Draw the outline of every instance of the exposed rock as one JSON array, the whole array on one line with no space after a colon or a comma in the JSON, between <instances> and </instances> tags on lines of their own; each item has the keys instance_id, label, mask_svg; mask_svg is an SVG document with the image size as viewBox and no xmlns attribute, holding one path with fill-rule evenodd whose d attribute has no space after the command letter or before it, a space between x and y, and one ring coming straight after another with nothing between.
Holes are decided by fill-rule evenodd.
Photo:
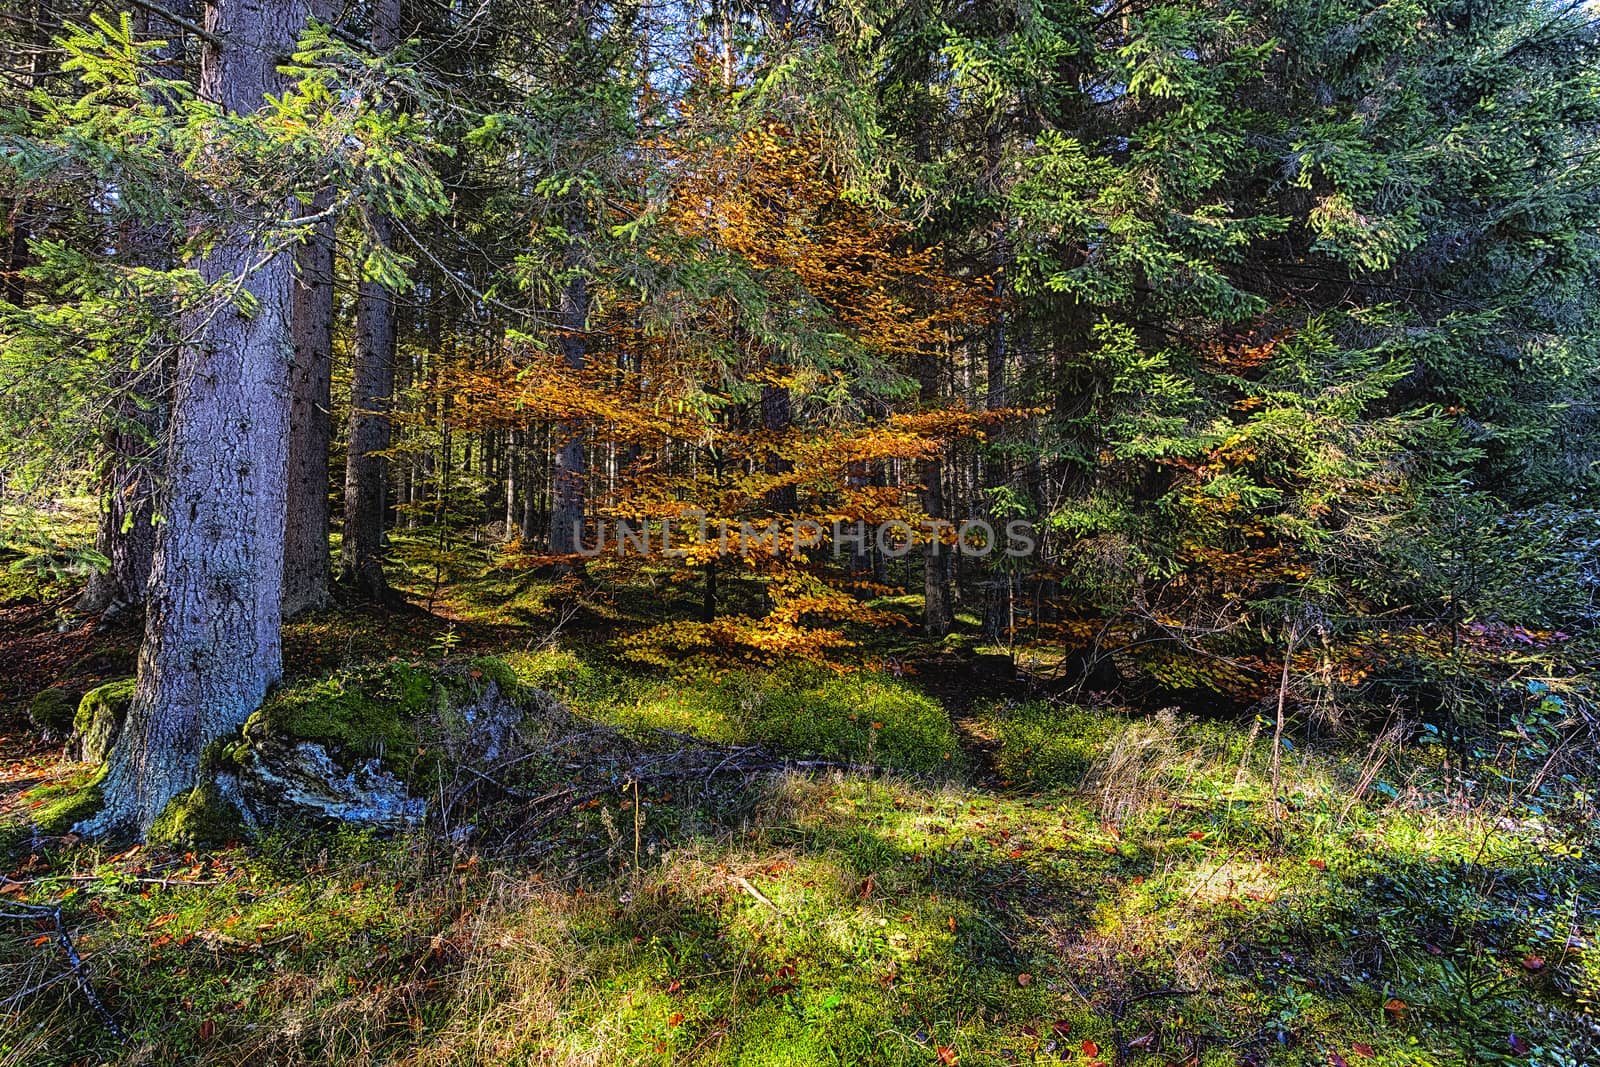
<instances>
[{"instance_id":1,"label":"exposed rock","mask_svg":"<svg viewBox=\"0 0 1600 1067\"><path fill-rule=\"evenodd\" d=\"M220 797L234 806L247 826L258 827L283 819L354 823L385 829L397 829L420 822L426 813L426 800L411 796L405 782L383 767L379 758L369 758L352 767L343 767L321 743L280 738L256 739L239 743L229 751L230 760L216 768L215 785Z\"/></svg>"},{"instance_id":2,"label":"exposed rock","mask_svg":"<svg viewBox=\"0 0 1600 1067\"><path fill-rule=\"evenodd\" d=\"M131 678L108 683L91 690L79 702L73 724L79 739L79 757L83 762L100 763L108 757L120 734L134 692L135 680Z\"/></svg>"}]
</instances>

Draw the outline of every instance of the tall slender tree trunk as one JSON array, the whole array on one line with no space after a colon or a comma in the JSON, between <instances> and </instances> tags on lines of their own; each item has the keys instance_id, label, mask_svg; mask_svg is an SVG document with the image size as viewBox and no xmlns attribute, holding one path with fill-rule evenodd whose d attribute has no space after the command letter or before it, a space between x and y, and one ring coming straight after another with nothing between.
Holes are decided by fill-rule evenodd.
<instances>
[{"instance_id":1,"label":"tall slender tree trunk","mask_svg":"<svg viewBox=\"0 0 1600 1067\"><path fill-rule=\"evenodd\" d=\"M291 311L293 352L287 502L285 527L283 613L285 617L324 607L330 602L331 556L329 541L329 467L331 436L331 371L335 308L334 276L335 264L334 223L330 216L317 222L295 251L296 280ZM332 191L323 191L314 196L308 210L313 217L331 210Z\"/></svg>"},{"instance_id":2,"label":"tall slender tree trunk","mask_svg":"<svg viewBox=\"0 0 1600 1067\"><path fill-rule=\"evenodd\" d=\"M382 602L392 597L382 566L387 460L383 453L390 447L392 435L390 414L395 377L396 325L393 295L378 281L364 279L358 284L356 339L349 424L340 571L340 580L366 599ZM371 6L371 41L374 51L388 52L399 44L400 0L377 0ZM393 223L387 215L375 214L368 218L371 239L383 248L393 245Z\"/></svg>"},{"instance_id":3,"label":"tall slender tree trunk","mask_svg":"<svg viewBox=\"0 0 1600 1067\"><path fill-rule=\"evenodd\" d=\"M156 542L155 520L163 435L166 423L172 365L166 348L171 338L163 331L146 344L124 352L125 363L114 386L116 397L103 435L100 468L101 507L95 549L109 561L109 566L91 575L76 605L79 610L111 616L144 603ZM138 221L124 226L122 240L127 261L131 266L161 271L171 269L175 235L170 224ZM165 64L181 64L184 46L180 28L160 17L138 9L132 15L135 36L159 35L169 42L156 58ZM174 0L170 9L179 19L192 17L187 0Z\"/></svg>"},{"instance_id":4,"label":"tall slender tree trunk","mask_svg":"<svg viewBox=\"0 0 1600 1067\"><path fill-rule=\"evenodd\" d=\"M952 622L948 558L953 549L941 543L939 536L933 535L924 547L924 632L930 636L943 636L949 632ZM935 455L917 461L917 477L922 482L921 497L922 508L927 518L941 520L945 518L942 457ZM927 406L938 401L938 366L931 357L923 361L921 380L921 400Z\"/></svg>"},{"instance_id":5,"label":"tall slender tree trunk","mask_svg":"<svg viewBox=\"0 0 1600 1067\"><path fill-rule=\"evenodd\" d=\"M0 278L0 300L20 307L26 298L27 286L23 274L30 260L29 242L32 234L25 198L15 197L0 202L8 227L4 242L3 274ZM49 67L47 46L54 21L48 0L34 0L31 5L25 2L19 5L24 13L32 9L30 74L27 81L29 87L38 86ZM29 116L36 117L37 109L31 101L27 104Z\"/></svg>"},{"instance_id":6,"label":"tall slender tree trunk","mask_svg":"<svg viewBox=\"0 0 1600 1067\"><path fill-rule=\"evenodd\" d=\"M1006 300L1011 269L1011 253L1004 207L997 221L992 265L995 311L987 354L985 407L991 412L1008 406L1007 364L1008 360ZM992 641L999 641L1008 636L1014 620L1015 574L1011 559L996 551L990 556L991 571L985 607L985 632ZM1003 192L999 185L1003 146L1000 128L996 125L989 129L986 140L986 182L992 195L1003 205ZM983 476L989 487L1005 486L1010 478L1009 466L1002 452L991 450ZM1002 529L1004 516L992 513L989 520L996 530Z\"/></svg>"},{"instance_id":7,"label":"tall slender tree trunk","mask_svg":"<svg viewBox=\"0 0 1600 1067\"><path fill-rule=\"evenodd\" d=\"M171 798L195 782L203 749L240 726L281 674L280 619L289 401L289 319L294 275L289 254L265 255L262 237L239 222L229 222L192 267L208 282L238 281L253 305L248 312L236 300L220 310L198 309L184 315L183 332L194 340L181 351L177 364L167 467L167 501L158 534L146 625L134 697L102 786L106 807L83 828L94 832L130 827L142 836ZM260 110L267 94L282 91L276 64L291 51L307 16L304 0L211 0L206 7L207 42L202 55L200 95L237 114Z\"/></svg>"},{"instance_id":8,"label":"tall slender tree trunk","mask_svg":"<svg viewBox=\"0 0 1600 1067\"><path fill-rule=\"evenodd\" d=\"M550 551L557 556L577 553L582 539L586 509L586 434L581 424L561 423L556 426L555 454L552 472L552 499L550 529ZM586 229L581 207L575 207L569 212L568 227L571 236L566 257L567 278L561 290L558 313L563 357L568 368L582 371L586 365L587 355L585 334L589 311L589 297L582 244Z\"/></svg>"}]
</instances>

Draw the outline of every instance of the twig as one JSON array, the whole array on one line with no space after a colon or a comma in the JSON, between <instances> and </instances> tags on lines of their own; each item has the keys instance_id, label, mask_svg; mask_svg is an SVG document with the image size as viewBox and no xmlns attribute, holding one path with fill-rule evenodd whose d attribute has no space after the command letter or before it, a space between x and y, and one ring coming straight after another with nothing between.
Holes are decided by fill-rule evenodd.
<instances>
[{"instance_id":1,"label":"twig","mask_svg":"<svg viewBox=\"0 0 1600 1067\"><path fill-rule=\"evenodd\" d=\"M772 901L758 890L755 886L742 876L736 875L731 875L731 880L753 898L760 903L771 909L779 918L782 923L786 918L782 910Z\"/></svg>"},{"instance_id":2,"label":"twig","mask_svg":"<svg viewBox=\"0 0 1600 1067\"><path fill-rule=\"evenodd\" d=\"M27 909L21 913L0 913L0 918L37 920L43 918L51 919L54 927L55 940L62 950L71 968L70 972L86 1000L102 1021L113 1037L120 1043L124 1041L125 1037L115 1019L96 994L87 976L81 959L63 921L60 907L14 903L12 907Z\"/></svg>"},{"instance_id":3,"label":"twig","mask_svg":"<svg viewBox=\"0 0 1600 1067\"><path fill-rule=\"evenodd\" d=\"M222 46L223 40L197 23L148 0L129 0L133 5L178 27L215 46Z\"/></svg>"}]
</instances>

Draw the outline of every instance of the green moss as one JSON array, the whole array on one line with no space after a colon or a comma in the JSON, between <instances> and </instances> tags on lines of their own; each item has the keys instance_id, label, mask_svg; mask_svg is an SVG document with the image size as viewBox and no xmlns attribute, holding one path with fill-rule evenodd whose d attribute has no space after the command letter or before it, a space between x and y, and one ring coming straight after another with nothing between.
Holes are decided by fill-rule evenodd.
<instances>
[{"instance_id":1,"label":"green moss","mask_svg":"<svg viewBox=\"0 0 1600 1067\"><path fill-rule=\"evenodd\" d=\"M690 732L714 741L765 744L793 753L884 765L920 772L945 772L961 766L962 754L947 712L937 701L902 680L872 670L841 674L822 668L799 666L767 671L734 671L703 681L622 687L600 714L622 724Z\"/></svg>"},{"instance_id":2,"label":"green moss","mask_svg":"<svg viewBox=\"0 0 1600 1067\"><path fill-rule=\"evenodd\" d=\"M36 729L52 738L63 738L72 731L78 702L66 689L54 687L37 692L28 706L30 720Z\"/></svg>"},{"instance_id":3,"label":"green moss","mask_svg":"<svg viewBox=\"0 0 1600 1067\"><path fill-rule=\"evenodd\" d=\"M147 836L148 843L182 846L220 844L239 839L244 833L243 822L236 808L219 794L213 785L203 784L175 796L153 822Z\"/></svg>"},{"instance_id":4,"label":"green moss","mask_svg":"<svg viewBox=\"0 0 1600 1067\"><path fill-rule=\"evenodd\" d=\"M501 660L511 668L523 684L546 690L573 705L586 705L612 696L613 682L605 673L568 650L555 649L508 654Z\"/></svg>"},{"instance_id":5,"label":"green moss","mask_svg":"<svg viewBox=\"0 0 1600 1067\"><path fill-rule=\"evenodd\" d=\"M104 767L97 767L79 772L61 781L32 791L29 798L33 806L30 812L31 819L40 831L53 835L66 834L72 826L98 812L103 803L100 784L104 776Z\"/></svg>"},{"instance_id":6,"label":"green moss","mask_svg":"<svg viewBox=\"0 0 1600 1067\"><path fill-rule=\"evenodd\" d=\"M482 684L492 681L507 695L514 698L521 688L521 680L515 667L505 660L495 656L480 656L469 661L467 665L470 677Z\"/></svg>"},{"instance_id":7,"label":"green moss","mask_svg":"<svg viewBox=\"0 0 1600 1067\"><path fill-rule=\"evenodd\" d=\"M134 693L135 680L130 678L108 683L91 690L79 702L74 720L74 729L81 739L81 757L85 762L99 763L107 757L119 733Z\"/></svg>"},{"instance_id":8,"label":"green moss","mask_svg":"<svg viewBox=\"0 0 1600 1067\"><path fill-rule=\"evenodd\" d=\"M431 674L407 665L391 665L345 672L289 686L274 692L243 728L247 737L274 736L317 742L357 754L375 756L385 747L415 743L415 721L434 705L436 684Z\"/></svg>"},{"instance_id":9,"label":"green moss","mask_svg":"<svg viewBox=\"0 0 1600 1067\"><path fill-rule=\"evenodd\" d=\"M244 741L253 744L270 743L272 739L313 742L324 745L337 756L356 759L381 758L384 767L409 782L432 771L434 760L424 752L418 725L434 717L446 694L435 675L422 668L399 662L337 673L328 677L295 683L276 690L243 726Z\"/></svg>"},{"instance_id":10,"label":"green moss","mask_svg":"<svg viewBox=\"0 0 1600 1067\"><path fill-rule=\"evenodd\" d=\"M996 769L1004 780L1045 785L1073 785L1078 783L1089 769L1102 744L1115 734L1118 725L1112 718L1075 707L1036 702L996 709L984 719L984 730L999 744L993 756Z\"/></svg>"}]
</instances>

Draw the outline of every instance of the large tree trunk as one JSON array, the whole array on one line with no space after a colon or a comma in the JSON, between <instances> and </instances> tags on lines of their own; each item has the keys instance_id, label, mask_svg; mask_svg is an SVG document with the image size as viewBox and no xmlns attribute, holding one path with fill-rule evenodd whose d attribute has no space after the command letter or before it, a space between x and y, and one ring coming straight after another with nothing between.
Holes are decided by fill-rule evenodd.
<instances>
[{"instance_id":1,"label":"large tree trunk","mask_svg":"<svg viewBox=\"0 0 1600 1067\"><path fill-rule=\"evenodd\" d=\"M237 280L254 305L247 314L236 300L220 310L198 309L183 316L182 331L194 340L180 352L175 383L164 520L160 526L135 694L102 786L107 805L85 830L133 829L142 836L171 798L195 782L204 747L240 727L282 672L279 637L289 402L289 310L294 276L288 254L265 255L261 236L237 222L228 224L193 266L208 283ZM206 5L207 42L202 58L200 95L238 114L261 109L265 95L282 90L276 65L293 47L306 16L304 0L214 0Z\"/></svg>"},{"instance_id":2,"label":"large tree trunk","mask_svg":"<svg viewBox=\"0 0 1600 1067\"><path fill-rule=\"evenodd\" d=\"M390 413L395 378L396 326L393 296L384 284L363 279L358 286L356 343L349 424L340 579L364 598L381 602L392 598L382 567L382 542L386 510L385 499L388 461L383 454L392 442ZM371 41L374 51L387 52L399 44L400 0L379 0L371 5ZM384 248L393 244L392 220L378 213L368 218L372 240Z\"/></svg>"},{"instance_id":3,"label":"large tree trunk","mask_svg":"<svg viewBox=\"0 0 1600 1067\"><path fill-rule=\"evenodd\" d=\"M293 352L286 522L285 526L283 612L285 617L327 606L330 599L331 559L329 536L330 383L335 306L334 281L335 255L333 218L320 220L295 251L296 279L291 315ZM309 209L313 216L328 211L332 201L331 190L315 195Z\"/></svg>"}]
</instances>

